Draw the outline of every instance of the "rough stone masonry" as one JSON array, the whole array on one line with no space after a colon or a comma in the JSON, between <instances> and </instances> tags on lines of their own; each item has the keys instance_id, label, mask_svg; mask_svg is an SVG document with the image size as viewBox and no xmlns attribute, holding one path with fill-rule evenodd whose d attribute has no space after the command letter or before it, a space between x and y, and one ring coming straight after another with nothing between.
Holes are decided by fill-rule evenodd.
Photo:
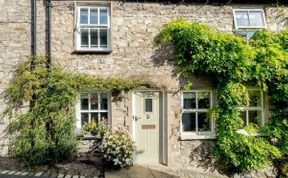
<instances>
[{"instance_id":1,"label":"rough stone masonry","mask_svg":"<svg viewBox=\"0 0 288 178\"><path fill-rule=\"evenodd\" d=\"M174 73L175 68L174 63L175 55L170 47L153 47L153 39L167 22L182 17L192 22L199 22L210 26L222 32L233 33L234 28L233 17L233 8L263 8L266 16L267 30L272 31L281 31L285 25L283 13L288 8L280 8L267 5L250 5L230 4L226 5L190 4L133 3L125 3L118 1L112 1L111 29L112 41L111 39L113 53L107 54L100 54L96 53L82 54L75 52L75 5L75 1L52 1L52 61L63 66L66 71L84 73L105 77L145 78L161 86L166 86L167 90L168 145L168 166L175 169L196 170L213 170L213 162L202 162L211 159L211 151L213 147L213 140L189 140L181 141L179 133L181 108L180 107L180 98L181 80ZM31 11L30 0L0 0L0 91L4 91L12 77L17 64L27 59L30 54L30 28L31 22L30 17ZM131 131L131 93L127 93L123 100L112 102L112 126L125 124ZM43 0L38 0L37 5L37 51L39 55L45 54L45 9ZM210 78L192 76L193 89L212 89ZM4 156L8 155L8 139L1 133L0 147L0 155ZM0 131L2 132L9 121L4 120L0 122ZM6 107L2 100L0 106L0 112Z\"/></svg>"}]
</instances>

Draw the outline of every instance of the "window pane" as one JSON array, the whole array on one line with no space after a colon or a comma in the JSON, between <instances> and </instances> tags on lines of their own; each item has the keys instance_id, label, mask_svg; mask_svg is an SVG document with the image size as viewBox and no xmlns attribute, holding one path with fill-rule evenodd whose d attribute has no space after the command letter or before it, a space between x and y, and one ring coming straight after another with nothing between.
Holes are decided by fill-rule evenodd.
<instances>
[{"instance_id":1,"label":"window pane","mask_svg":"<svg viewBox=\"0 0 288 178\"><path fill-rule=\"evenodd\" d=\"M244 125L242 126L246 126L247 125L246 118L247 118L246 115L246 111L240 111L240 117L243 121Z\"/></svg>"},{"instance_id":2,"label":"window pane","mask_svg":"<svg viewBox=\"0 0 288 178\"><path fill-rule=\"evenodd\" d=\"M107 9L100 9L100 24L108 24L108 16Z\"/></svg>"},{"instance_id":3,"label":"window pane","mask_svg":"<svg viewBox=\"0 0 288 178\"><path fill-rule=\"evenodd\" d=\"M253 123L259 126L260 128L261 124L261 115L262 117L261 111L248 111L249 115L249 124L252 123Z\"/></svg>"},{"instance_id":4,"label":"window pane","mask_svg":"<svg viewBox=\"0 0 288 178\"><path fill-rule=\"evenodd\" d=\"M258 90L250 90L249 92L249 96L250 100L249 103L249 107L260 107L262 106L261 101L261 92Z\"/></svg>"},{"instance_id":5,"label":"window pane","mask_svg":"<svg viewBox=\"0 0 288 178\"><path fill-rule=\"evenodd\" d=\"M199 92L198 95L198 108L201 109L206 109L210 108L210 92Z\"/></svg>"},{"instance_id":6,"label":"window pane","mask_svg":"<svg viewBox=\"0 0 288 178\"><path fill-rule=\"evenodd\" d=\"M80 12L80 24L88 24L88 9L81 9Z\"/></svg>"},{"instance_id":7,"label":"window pane","mask_svg":"<svg viewBox=\"0 0 288 178\"><path fill-rule=\"evenodd\" d=\"M91 96L91 102L90 100L91 104L91 110L98 110L98 93L92 93Z\"/></svg>"},{"instance_id":8,"label":"window pane","mask_svg":"<svg viewBox=\"0 0 288 178\"><path fill-rule=\"evenodd\" d=\"M182 116L182 127L184 132L191 131L196 131L196 113L183 113Z\"/></svg>"},{"instance_id":9,"label":"window pane","mask_svg":"<svg viewBox=\"0 0 288 178\"><path fill-rule=\"evenodd\" d=\"M81 107L81 110L88 110L89 109L89 105L88 94L81 94L80 99L81 97L80 101L81 105L80 109Z\"/></svg>"},{"instance_id":10,"label":"window pane","mask_svg":"<svg viewBox=\"0 0 288 178\"><path fill-rule=\"evenodd\" d=\"M90 24L98 24L98 9L90 9Z\"/></svg>"},{"instance_id":11,"label":"window pane","mask_svg":"<svg viewBox=\"0 0 288 178\"><path fill-rule=\"evenodd\" d=\"M184 93L183 94L183 98L184 100L183 105L184 109L195 109L196 107L196 93L194 92L186 93L188 92Z\"/></svg>"},{"instance_id":12,"label":"window pane","mask_svg":"<svg viewBox=\"0 0 288 178\"><path fill-rule=\"evenodd\" d=\"M93 122L93 119L97 124L98 127L98 113L91 113L91 122Z\"/></svg>"},{"instance_id":13,"label":"window pane","mask_svg":"<svg viewBox=\"0 0 288 178\"><path fill-rule=\"evenodd\" d=\"M199 112L198 115L198 131L211 131L211 123L207 113L201 112Z\"/></svg>"},{"instance_id":14,"label":"window pane","mask_svg":"<svg viewBox=\"0 0 288 178\"><path fill-rule=\"evenodd\" d=\"M152 104L153 100L151 98L147 98L146 100L145 98L145 112L152 112L152 108L153 108Z\"/></svg>"},{"instance_id":15,"label":"window pane","mask_svg":"<svg viewBox=\"0 0 288 178\"><path fill-rule=\"evenodd\" d=\"M106 111L105 113L101 113L100 116L100 121L106 123L108 123L108 114Z\"/></svg>"},{"instance_id":16,"label":"window pane","mask_svg":"<svg viewBox=\"0 0 288 178\"><path fill-rule=\"evenodd\" d=\"M89 42L88 38L89 34L88 36L88 29L81 29L81 47L88 47L88 40Z\"/></svg>"},{"instance_id":17,"label":"window pane","mask_svg":"<svg viewBox=\"0 0 288 178\"><path fill-rule=\"evenodd\" d=\"M250 11L249 13L250 25L253 26L264 26L264 22L263 13L259 11Z\"/></svg>"},{"instance_id":18,"label":"window pane","mask_svg":"<svg viewBox=\"0 0 288 178\"><path fill-rule=\"evenodd\" d=\"M81 113L81 123L82 127L85 123L89 123L89 118L88 113Z\"/></svg>"},{"instance_id":19,"label":"window pane","mask_svg":"<svg viewBox=\"0 0 288 178\"><path fill-rule=\"evenodd\" d=\"M246 11L236 11L235 14L236 16L236 20L237 26L249 26L248 12Z\"/></svg>"},{"instance_id":20,"label":"window pane","mask_svg":"<svg viewBox=\"0 0 288 178\"><path fill-rule=\"evenodd\" d=\"M107 36L108 30L106 29L100 29L100 47L107 48L108 40L108 34Z\"/></svg>"},{"instance_id":21,"label":"window pane","mask_svg":"<svg viewBox=\"0 0 288 178\"><path fill-rule=\"evenodd\" d=\"M90 38L91 43L91 47L98 47L98 29L91 29L90 32L90 37L91 39Z\"/></svg>"},{"instance_id":22,"label":"window pane","mask_svg":"<svg viewBox=\"0 0 288 178\"><path fill-rule=\"evenodd\" d=\"M108 100L107 93L101 93L100 96L101 106L101 110L108 110Z\"/></svg>"}]
</instances>

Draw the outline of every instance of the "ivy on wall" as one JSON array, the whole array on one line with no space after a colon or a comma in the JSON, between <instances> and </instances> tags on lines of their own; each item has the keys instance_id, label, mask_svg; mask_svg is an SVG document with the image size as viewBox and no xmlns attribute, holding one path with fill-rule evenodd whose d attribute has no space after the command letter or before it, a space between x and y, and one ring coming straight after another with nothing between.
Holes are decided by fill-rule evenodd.
<instances>
[{"instance_id":1,"label":"ivy on wall","mask_svg":"<svg viewBox=\"0 0 288 178\"><path fill-rule=\"evenodd\" d=\"M245 39L239 36L232 34L220 33L208 26L197 23L191 23L183 19L168 23L166 26L155 39L156 44L161 45L172 44L176 53L177 72L187 78L191 74L207 74L213 76L215 88L218 94L219 114L218 112L216 146L214 152L215 157L228 165L240 170L249 170L262 168L270 164L275 159L283 158L287 157L288 141L288 64L288 30L278 33L271 33L264 30L259 32L251 39L250 44L247 44ZM239 114L239 107L243 105L247 100L248 96L246 85L247 83L259 86L271 96L271 104L273 105L271 123L267 124L261 131L268 137L252 136L246 136L236 132L244 126ZM186 86L192 86L190 81Z\"/></svg>"},{"instance_id":2,"label":"ivy on wall","mask_svg":"<svg viewBox=\"0 0 288 178\"><path fill-rule=\"evenodd\" d=\"M52 164L59 161L73 159L77 151L77 140L75 132L75 104L80 90L116 91L129 90L141 86L143 82L136 80L130 80L119 78L99 78L83 74L70 73L66 72L61 68L53 65L48 71L47 66L47 59L44 57L34 57L20 65L16 72L16 74L5 93L5 98L8 106L2 116L12 119L7 129L8 136L11 138L10 149L10 154L21 159L27 165L32 165L48 163ZM23 110L29 103L31 101L29 110ZM33 59L33 66L30 65Z\"/></svg>"}]
</instances>

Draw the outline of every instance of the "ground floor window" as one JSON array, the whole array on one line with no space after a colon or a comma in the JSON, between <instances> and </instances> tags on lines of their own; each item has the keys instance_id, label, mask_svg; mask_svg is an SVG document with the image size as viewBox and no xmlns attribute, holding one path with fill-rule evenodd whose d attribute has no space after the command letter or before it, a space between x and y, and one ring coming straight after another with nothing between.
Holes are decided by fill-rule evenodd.
<instances>
[{"instance_id":1,"label":"ground floor window","mask_svg":"<svg viewBox=\"0 0 288 178\"><path fill-rule=\"evenodd\" d=\"M110 101L109 96L109 94L104 92L95 92L91 93L82 93L80 94L80 98L77 110L78 110L78 117L77 128L82 128L82 126L86 123L91 123L93 120L96 121L97 125L102 121L108 122L109 116L110 115L109 110L110 110L109 105Z\"/></svg>"},{"instance_id":2,"label":"ground floor window","mask_svg":"<svg viewBox=\"0 0 288 178\"><path fill-rule=\"evenodd\" d=\"M181 136L185 138L197 138L197 136L203 136L212 135L214 132L214 125L213 120L209 117L208 112L211 107L212 109L212 91L206 91L202 90L204 91L188 91L182 92L182 97L181 101L182 109Z\"/></svg>"},{"instance_id":3,"label":"ground floor window","mask_svg":"<svg viewBox=\"0 0 288 178\"><path fill-rule=\"evenodd\" d=\"M263 104L264 106L263 99L263 93L261 90L257 89L248 89L249 97L249 101L248 99L247 104L240 108L240 116L244 122L245 126L246 126L252 123L258 125L259 127L263 126L264 122L263 111Z\"/></svg>"}]
</instances>

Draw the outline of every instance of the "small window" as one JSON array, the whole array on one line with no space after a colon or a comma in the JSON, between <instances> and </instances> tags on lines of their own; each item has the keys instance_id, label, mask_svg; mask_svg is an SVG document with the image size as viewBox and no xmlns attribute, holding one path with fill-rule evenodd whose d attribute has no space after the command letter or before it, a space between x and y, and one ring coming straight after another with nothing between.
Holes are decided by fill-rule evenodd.
<instances>
[{"instance_id":1,"label":"small window","mask_svg":"<svg viewBox=\"0 0 288 178\"><path fill-rule=\"evenodd\" d=\"M110 38L110 12L108 7L87 7L83 6L85 7L78 7L78 11L77 34L77 50L84 51L107 51L111 50L110 43L111 45Z\"/></svg>"},{"instance_id":2,"label":"small window","mask_svg":"<svg viewBox=\"0 0 288 178\"><path fill-rule=\"evenodd\" d=\"M183 138L201 138L197 136L204 136L203 138L207 138L210 136L206 137L205 136L206 135L213 135L214 131L213 125L214 125L212 120L208 115L208 111L212 106L212 92L210 91L186 91L182 93L182 117L181 134Z\"/></svg>"},{"instance_id":3,"label":"small window","mask_svg":"<svg viewBox=\"0 0 288 178\"><path fill-rule=\"evenodd\" d=\"M235 27L236 29L243 28L266 28L265 18L264 11L260 9L234 9L234 19Z\"/></svg>"},{"instance_id":4,"label":"small window","mask_svg":"<svg viewBox=\"0 0 288 178\"><path fill-rule=\"evenodd\" d=\"M80 98L79 117L81 118L78 118L80 122L78 122L78 128L80 128L86 123L90 123L94 120L96 121L97 125L102 121L104 122L108 122L109 113L108 94L106 93L97 92L95 93L81 93Z\"/></svg>"},{"instance_id":5,"label":"small window","mask_svg":"<svg viewBox=\"0 0 288 178\"><path fill-rule=\"evenodd\" d=\"M249 101L248 101L246 106L242 106L240 109L240 116L244 122L246 126L252 123L258 125L259 127L263 126L264 122L263 117L263 93L261 90L255 89L250 89L248 90L249 94Z\"/></svg>"},{"instance_id":6,"label":"small window","mask_svg":"<svg viewBox=\"0 0 288 178\"><path fill-rule=\"evenodd\" d=\"M145 112L153 112L153 99L149 98L146 98L145 101Z\"/></svg>"}]
</instances>

